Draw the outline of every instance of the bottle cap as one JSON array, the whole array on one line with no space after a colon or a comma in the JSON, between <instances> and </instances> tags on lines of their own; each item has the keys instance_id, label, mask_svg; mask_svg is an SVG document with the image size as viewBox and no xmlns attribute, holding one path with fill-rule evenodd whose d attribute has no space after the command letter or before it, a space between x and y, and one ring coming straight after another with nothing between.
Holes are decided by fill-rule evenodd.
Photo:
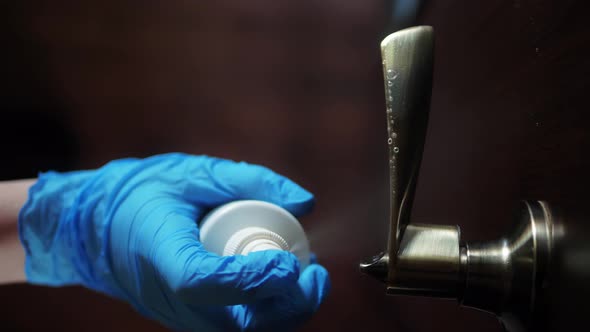
<instances>
[{"instance_id":1,"label":"bottle cap","mask_svg":"<svg viewBox=\"0 0 590 332\"><path fill-rule=\"evenodd\" d=\"M235 233L227 242L224 249L224 255L246 255L251 252L266 250L282 250L289 251L290 249L289 245L281 236L274 232L264 228L258 227L247 227Z\"/></svg>"},{"instance_id":2,"label":"bottle cap","mask_svg":"<svg viewBox=\"0 0 590 332\"><path fill-rule=\"evenodd\" d=\"M297 219L286 210L276 205L267 202L252 200L242 200L225 204L213 210L203 218L200 227L200 239L205 249L216 254L225 256L230 255L246 255L252 252L266 250L284 250L293 253L300 261L302 270L309 264L310 258L309 244L303 229Z\"/></svg>"}]
</instances>

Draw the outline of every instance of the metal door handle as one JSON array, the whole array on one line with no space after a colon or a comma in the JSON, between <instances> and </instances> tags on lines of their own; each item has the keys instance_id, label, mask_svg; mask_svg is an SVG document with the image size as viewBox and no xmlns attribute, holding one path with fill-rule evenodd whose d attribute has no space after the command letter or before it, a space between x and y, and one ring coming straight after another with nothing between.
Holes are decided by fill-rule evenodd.
<instances>
[{"instance_id":1,"label":"metal door handle","mask_svg":"<svg viewBox=\"0 0 590 332\"><path fill-rule=\"evenodd\" d=\"M386 283L386 294L394 295L398 294L450 298L457 299L461 305L477 308L496 314L510 331L526 329L531 323L536 293L542 288L542 281L546 273L554 236L555 216L547 203L538 201L522 202L520 215L514 232L498 240L480 243L461 243L459 227L454 225L431 225L414 223L410 220L412 205L426 133L432 84L434 41L432 27L420 26L395 32L384 39L381 45L385 88L390 195L389 233L387 251L360 265L361 271Z\"/></svg>"}]
</instances>

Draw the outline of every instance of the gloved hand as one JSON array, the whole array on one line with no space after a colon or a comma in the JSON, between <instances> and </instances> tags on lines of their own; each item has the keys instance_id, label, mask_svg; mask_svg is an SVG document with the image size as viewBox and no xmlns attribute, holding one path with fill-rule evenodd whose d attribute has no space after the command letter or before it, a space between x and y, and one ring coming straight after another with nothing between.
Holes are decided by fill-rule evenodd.
<instances>
[{"instance_id":1,"label":"gloved hand","mask_svg":"<svg viewBox=\"0 0 590 332\"><path fill-rule=\"evenodd\" d=\"M167 154L144 159L125 159L114 161L97 170L63 173L49 172L41 175L29 193L29 198L19 215L19 232L26 251L26 272L29 283L54 286L79 284L99 292L127 301L142 314L176 330L204 331L263 330L290 330L297 327L315 312L328 293L330 285L327 271L318 264L312 264L299 274L299 263L293 254L282 251L262 251L243 256L221 257L205 251L199 240L198 220L210 209L233 200L244 199L264 200L281 206L297 216L307 213L313 205L313 196L296 184L264 167L208 157L179 154Z\"/></svg>"}]
</instances>

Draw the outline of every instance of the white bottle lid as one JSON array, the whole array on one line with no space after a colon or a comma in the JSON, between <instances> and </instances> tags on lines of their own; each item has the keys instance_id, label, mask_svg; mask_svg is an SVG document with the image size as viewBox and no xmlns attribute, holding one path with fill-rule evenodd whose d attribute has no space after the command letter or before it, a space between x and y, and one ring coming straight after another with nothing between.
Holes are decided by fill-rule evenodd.
<instances>
[{"instance_id":1,"label":"white bottle lid","mask_svg":"<svg viewBox=\"0 0 590 332\"><path fill-rule=\"evenodd\" d=\"M297 219L286 210L276 205L267 202L252 200L242 200L225 204L213 210L203 218L200 228L200 240L206 250L223 256L232 255L246 255L252 252L266 250L283 250L292 252L299 259L302 271L309 264L310 256L309 244L303 229Z\"/></svg>"}]
</instances>

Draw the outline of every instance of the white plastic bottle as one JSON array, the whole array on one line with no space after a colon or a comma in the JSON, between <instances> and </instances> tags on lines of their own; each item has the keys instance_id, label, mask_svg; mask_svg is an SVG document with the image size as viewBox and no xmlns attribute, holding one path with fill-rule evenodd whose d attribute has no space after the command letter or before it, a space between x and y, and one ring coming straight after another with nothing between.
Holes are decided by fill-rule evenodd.
<instances>
[{"instance_id":1,"label":"white plastic bottle","mask_svg":"<svg viewBox=\"0 0 590 332\"><path fill-rule=\"evenodd\" d=\"M266 250L284 250L292 252L299 259L301 266L301 272L309 264L310 256L309 243L302 227L296 218L286 210L276 205L266 202L254 200L242 200L225 204L213 210L203 218L200 227L200 239L206 250L223 256L234 255L247 255L252 252Z\"/></svg>"}]
</instances>

